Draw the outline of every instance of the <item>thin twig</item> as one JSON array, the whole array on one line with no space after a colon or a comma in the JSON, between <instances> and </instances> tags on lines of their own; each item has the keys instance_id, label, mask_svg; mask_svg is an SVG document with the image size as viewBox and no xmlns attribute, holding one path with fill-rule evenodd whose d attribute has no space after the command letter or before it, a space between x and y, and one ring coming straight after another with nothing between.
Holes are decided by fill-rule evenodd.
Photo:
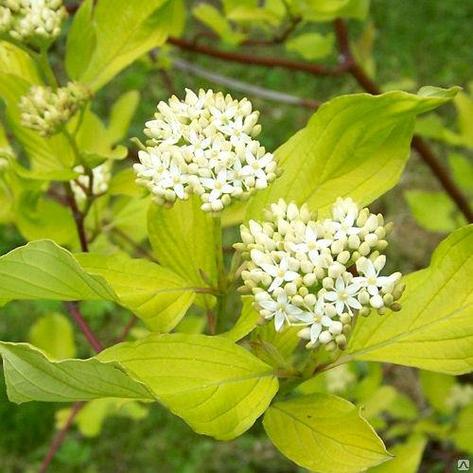
<instances>
[{"instance_id":1,"label":"thin twig","mask_svg":"<svg viewBox=\"0 0 473 473\"><path fill-rule=\"evenodd\" d=\"M64 183L65 190L67 203L71 209L76 226L81 248L83 252L88 252L88 242L84 222L85 218L83 214L78 207L74 194L71 187L69 183Z\"/></svg>"},{"instance_id":2,"label":"thin twig","mask_svg":"<svg viewBox=\"0 0 473 473\"><path fill-rule=\"evenodd\" d=\"M296 71L306 72L314 75L331 76L335 76L340 75L346 72L348 65L341 63L333 67L317 64L313 64L277 57L261 56L236 52L225 51L213 48L205 45L201 45L183 38L169 37L168 43L180 48L186 50L231 62L246 64L258 65L268 67L278 67Z\"/></svg>"},{"instance_id":3,"label":"thin twig","mask_svg":"<svg viewBox=\"0 0 473 473\"><path fill-rule=\"evenodd\" d=\"M96 352L100 352L103 348L101 343L96 337L83 317L80 311L76 302L64 302L65 306L69 313L76 323L86 338L89 343Z\"/></svg>"},{"instance_id":4,"label":"thin twig","mask_svg":"<svg viewBox=\"0 0 473 473\"><path fill-rule=\"evenodd\" d=\"M75 418L78 414L85 404L84 402L75 402L72 407L68 418L67 419L65 424L52 440L50 447L43 461L39 470L39 473L46 473L55 455L64 441L66 436L72 425Z\"/></svg>"},{"instance_id":5,"label":"thin twig","mask_svg":"<svg viewBox=\"0 0 473 473\"><path fill-rule=\"evenodd\" d=\"M473 210L467 198L453 180L448 171L437 158L426 141L419 136L415 135L412 141L412 146L430 168L432 172L436 177L444 189L455 203L460 211L465 217L468 222L473 222Z\"/></svg>"},{"instance_id":6,"label":"thin twig","mask_svg":"<svg viewBox=\"0 0 473 473\"><path fill-rule=\"evenodd\" d=\"M132 315L129 320L128 322L123 329L120 335L114 339L113 344L119 343L125 340L134 326L135 326L138 321L138 318L134 315Z\"/></svg>"},{"instance_id":7,"label":"thin twig","mask_svg":"<svg viewBox=\"0 0 473 473\"><path fill-rule=\"evenodd\" d=\"M210 81L247 94L264 99L276 102L290 105L301 106L309 109L314 110L320 106L320 102L315 100L302 98L281 92L268 89L251 84L226 76L213 72L184 60L179 58L173 58L172 64L174 68L184 72L192 74Z\"/></svg>"}]
</instances>

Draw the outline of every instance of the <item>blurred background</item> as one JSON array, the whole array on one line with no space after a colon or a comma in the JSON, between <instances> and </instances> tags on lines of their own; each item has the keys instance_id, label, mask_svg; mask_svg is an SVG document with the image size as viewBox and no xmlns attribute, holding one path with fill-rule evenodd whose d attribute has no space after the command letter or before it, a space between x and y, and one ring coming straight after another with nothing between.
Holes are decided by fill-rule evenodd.
<instances>
[{"instance_id":1,"label":"blurred background","mask_svg":"<svg viewBox=\"0 0 473 473\"><path fill-rule=\"evenodd\" d=\"M471 27L473 23L473 2L460 0L372 0L368 22L350 21L350 37L355 39L367 67L384 90L397 89L413 91L424 85L445 86L459 85L464 87L466 108L457 103L419 121L418 132L428 137L434 150L473 202L473 167L471 163L473 142L473 105L468 84L473 80ZM73 473L133 473L294 472L300 470L278 453L257 425L245 436L231 442L218 442L196 435L182 421L155 405L151 407L132 403L127 405L106 401L95 404L75 425L52 463L50 472ZM317 77L298 72L231 63L200 55L167 45L158 54L159 69L147 58L135 63L99 94L96 111L106 116L112 103L127 90L138 89L142 95L129 135L142 137L143 124L153 114L156 103L174 93L182 96L184 88L212 88L231 92L235 97L247 96L261 112L262 133L260 139L269 150L274 150L304 124L313 112L308 108L265 99L256 94L236 90L232 85L239 87L256 86L311 100L324 101L335 96L361 91L350 76ZM400 183L372 206L372 210L381 211L395 224L388 257L392 267L405 273L427 266L433 250L447 233L463 223L462 218L421 159L413 152ZM2 371L0 371L0 472L5 473L28 473L37 471L56 428L67 416L64 405L31 403L19 406L7 402ZM0 309L0 339L10 341L36 340L37 345L48 332L48 321L37 324L38 319L46 314L53 320L62 309L60 304L17 302ZM440 435L426 450L420 471L429 472L456 471L455 459L469 452L468 441L456 442ZM81 303L82 311L101 339L113 341L127 320L127 313L108 303ZM387 366L382 374L410 401L422 406L425 394L420 393L418 376L408 369ZM59 342L64 353L88 356L88 348L81 336L64 330ZM24 243L23 237L11 226L0 225L0 254ZM246 53L273 56L284 55L301 61L300 53L288 51L279 45L245 49ZM340 375L346 384L333 388L332 392L348 389L360 370L371 370L366 365ZM377 425L383 427L393 413L371 405L373 418L379 417ZM206 27L190 19L184 36L191 37ZM321 24L307 29L323 33L331 31L331 24ZM470 379L466 377L455 381L438 381L462 386L469 385ZM454 415L454 408L439 410L439 417ZM317 62L336 63L336 52ZM59 59L63 53L59 45L53 54ZM186 1L190 8L199 3ZM455 395L451 389L444 392Z\"/></svg>"}]
</instances>

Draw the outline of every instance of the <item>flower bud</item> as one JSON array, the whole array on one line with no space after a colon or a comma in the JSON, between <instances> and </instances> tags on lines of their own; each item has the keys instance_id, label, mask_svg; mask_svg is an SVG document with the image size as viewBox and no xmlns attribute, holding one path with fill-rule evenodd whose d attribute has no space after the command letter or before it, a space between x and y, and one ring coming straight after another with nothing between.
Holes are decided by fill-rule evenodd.
<instances>
[{"instance_id":1,"label":"flower bud","mask_svg":"<svg viewBox=\"0 0 473 473\"><path fill-rule=\"evenodd\" d=\"M350 235L348 239L348 244L349 248L353 250L357 250L359 247L361 243L359 236L355 234L351 235Z\"/></svg>"},{"instance_id":2,"label":"flower bud","mask_svg":"<svg viewBox=\"0 0 473 473\"><path fill-rule=\"evenodd\" d=\"M335 341L337 345L337 347L341 350L345 350L347 345L347 340L345 336L341 334L336 336Z\"/></svg>"},{"instance_id":3,"label":"flower bud","mask_svg":"<svg viewBox=\"0 0 473 473\"><path fill-rule=\"evenodd\" d=\"M342 252L338 254L337 259L338 262L344 265L350 260L350 253L347 251L342 251Z\"/></svg>"},{"instance_id":4,"label":"flower bud","mask_svg":"<svg viewBox=\"0 0 473 473\"><path fill-rule=\"evenodd\" d=\"M317 281L316 275L313 273L308 273L304 275L302 279L303 283L306 287L312 287Z\"/></svg>"},{"instance_id":5,"label":"flower bud","mask_svg":"<svg viewBox=\"0 0 473 473\"><path fill-rule=\"evenodd\" d=\"M334 282L333 278L329 277L327 277L322 280L322 284L325 289L332 289L334 286Z\"/></svg>"},{"instance_id":6,"label":"flower bud","mask_svg":"<svg viewBox=\"0 0 473 473\"><path fill-rule=\"evenodd\" d=\"M325 344L329 343L332 339L332 334L327 330L325 330L320 333L319 338L320 343Z\"/></svg>"}]
</instances>

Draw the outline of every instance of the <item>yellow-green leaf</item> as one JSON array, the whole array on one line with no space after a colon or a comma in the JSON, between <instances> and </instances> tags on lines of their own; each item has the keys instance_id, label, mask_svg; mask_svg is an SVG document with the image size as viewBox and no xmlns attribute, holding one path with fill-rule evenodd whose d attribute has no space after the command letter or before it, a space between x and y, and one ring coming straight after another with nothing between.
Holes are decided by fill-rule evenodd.
<instances>
[{"instance_id":1,"label":"yellow-green leaf","mask_svg":"<svg viewBox=\"0 0 473 473\"><path fill-rule=\"evenodd\" d=\"M179 16L179 23L182 23L182 17L184 13L182 4L177 0L149 0L145 2L135 2L127 0L99 0L93 10L90 12L90 1L84 8L83 17L91 19L93 26L93 31L87 26L85 39L86 43L86 52L81 52L82 45L80 41L69 41L67 53L69 68L69 72L73 74L73 78L86 83L94 90L98 90L123 69L151 49L161 45L165 42L169 29L176 27L176 15ZM80 31L80 26L88 23L81 17L77 21L80 25L71 31ZM76 62L73 58L75 54L81 54L81 60Z\"/></svg>"},{"instance_id":2,"label":"yellow-green leaf","mask_svg":"<svg viewBox=\"0 0 473 473\"><path fill-rule=\"evenodd\" d=\"M419 378L421 385L423 394L426 398L428 402L433 408L441 413L447 413L452 410L448 405L447 401L450 395L452 387L455 385L455 377L453 376L423 370L419 372Z\"/></svg>"},{"instance_id":3,"label":"yellow-green leaf","mask_svg":"<svg viewBox=\"0 0 473 473\"><path fill-rule=\"evenodd\" d=\"M127 132L139 102L140 96L139 92L136 90L130 90L119 97L113 105L110 113L109 124L107 130L108 139L113 143L119 142L127 136Z\"/></svg>"},{"instance_id":4,"label":"yellow-green leaf","mask_svg":"<svg viewBox=\"0 0 473 473\"><path fill-rule=\"evenodd\" d=\"M149 237L154 253L161 264L169 268L194 285L201 287L208 286L209 282L216 286L217 282L216 251L216 244L214 232L215 224L214 218L208 213L203 212L200 208L200 199L196 196L192 196L189 200L177 202L170 210L154 204L150 206L148 217L148 229Z\"/></svg>"},{"instance_id":5,"label":"yellow-green leaf","mask_svg":"<svg viewBox=\"0 0 473 473\"><path fill-rule=\"evenodd\" d=\"M473 225L468 225L456 231L443 241L436 250L429 267L411 274L405 278L406 292L401 300L402 310L397 313L388 312L381 317L374 315L358 321L349 345L347 359L354 359L389 362L455 375L471 372L473 368L473 277Z\"/></svg>"},{"instance_id":6,"label":"yellow-green leaf","mask_svg":"<svg viewBox=\"0 0 473 473\"><path fill-rule=\"evenodd\" d=\"M366 420L362 417L355 406L349 402L336 396L319 393L316 393L284 401L277 402L271 406L265 414L263 424L268 435L276 447L286 456L300 466L319 473L356 473L383 462L390 458L382 441Z\"/></svg>"},{"instance_id":7,"label":"yellow-green leaf","mask_svg":"<svg viewBox=\"0 0 473 473\"><path fill-rule=\"evenodd\" d=\"M298 7L305 20L319 22L331 21L337 18L352 18L361 20L365 19L368 13L370 0L307 0L303 1L295 2Z\"/></svg>"},{"instance_id":8,"label":"yellow-green leaf","mask_svg":"<svg viewBox=\"0 0 473 473\"><path fill-rule=\"evenodd\" d=\"M102 277L87 274L72 255L66 250L49 240L42 240L29 243L22 247L17 248L0 257L0 300L25 300L44 299L69 301L78 300L114 300L116 296L110 287Z\"/></svg>"},{"instance_id":9,"label":"yellow-green leaf","mask_svg":"<svg viewBox=\"0 0 473 473\"><path fill-rule=\"evenodd\" d=\"M58 359L73 358L76 354L76 348L74 338L74 333L72 325L67 317L59 313L50 313L38 319L30 329L29 338L32 344L44 351L54 359Z\"/></svg>"},{"instance_id":10,"label":"yellow-green leaf","mask_svg":"<svg viewBox=\"0 0 473 473\"><path fill-rule=\"evenodd\" d=\"M195 298L195 292L186 283L183 279L170 270L149 261L138 259L133 259L122 253L110 256L87 253L74 255L82 267L87 273L103 277L110 285L116 294L121 304L129 308L137 314L152 330L166 332L174 328L180 321Z\"/></svg>"},{"instance_id":11,"label":"yellow-green leaf","mask_svg":"<svg viewBox=\"0 0 473 473\"><path fill-rule=\"evenodd\" d=\"M350 196L360 204L367 204L387 191L397 183L407 160L416 116L449 101L457 93L457 88L445 90L426 86L415 95L397 91L375 96L364 94L340 96L324 104L312 117L305 128L299 131L277 150L275 154L283 174L265 190L259 192L250 200L247 217L259 218L263 208L281 197L301 204L306 202L314 209L326 212L338 196Z\"/></svg>"},{"instance_id":12,"label":"yellow-green leaf","mask_svg":"<svg viewBox=\"0 0 473 473\"><path fill-rule=\"evenodd\" d=\"M333 34L324 35L317 33L304 33L288 40L285 44L287 50L298 54L305 59L310 61L311 60L321 59L329 55L333 49L335 39Z\"/></svg>"},{"instance_id":13,"label":"yellow-green leaf","mask_svg":"<svg viewBox=\"0 0 473 473\"><path fill-rule=\"evenodd\" d=\"M233 30L232 26L217 8L207 3L199 3L193 10L193 15L201 22L211 29L226 42L230 44L238 44L244 37L244 35Z\"/></svg>"},{"instance_id":14,"label":"yellow-green leaf","mask_svg":"<svg viewBox=\"0 0 473 473\"><path fill-rule=\"evenodd\" d=\"M116 362L103 362L93 358L85 360L73 359L57 361L50 360L44 353L34 346L24 343L14 343L0 342L0 353L3 359L3 364L8 396L12 402L21 403L29 401L65 402L89 400L106 397L116 397L136 399L153 399L152 395L143 385L126 374Z\"/></svg>"},{"instance_id":15,"label":"yellow-green leaf","mask_svg":"<svg viewBox=\"0 0 473 473\"><path fill-rule=\"evenodd\" d=\"M153 335L133 343L124 343L110 348L99 354L98 359L105 361L118 361L132 377L145 383L158 399L175 414L182 418L198 433L209 435L222 440L228 440L241 434L252 426L255 421L267 408L278 388L278 382L270 367L242 348L226 338L214 336L179 334L167 334L165 335Z\"/></svg>"},{"instance_id":16,"label":"yellow-green leaf","mask_svg":"<svg viewBox=\"0 0 473 473\"><path fill-rule=\"evenodd\" d=\"M404 193L406 200L415 219L420 226L430 231L441 232L451 232L460 226L465 224L466 222L463 216L459 214L455 204L447 194L443 192L434 192L415 190L411 190Z\"/></svg>"},{"instance_id":17,"label":"yellow-green leaf","mask_svg":"<svg viewBox=\"0 0 473 473\"><path fill-rule=\"evenodd\" d=\"M91 438L96 437L101 433L104 422L110 417L114 416L127 417L136 420L140 420L146 417L148 413L147 408L135 401L129 399L111 398L105 398L103 399L96 399L88 402L75 417L74 422L83 436ZM56 424L57 428L63 428L70 415L71 409L62 409L56 413Z\"/></svg>"},{"instance_id":18,"label":"yellow-green leaf","mask_svg":"<svg viewBox=\"0 0 473 473\"><path fill-rule=\"evenodd\" d=\"M44 299L68 301L85 300L109 300L125 306L134 312L152 329L158 331L168 331L175 327L192 303L195 296L194 289L184 280L170 270L149 261L131 258L124 254L102 255L90 253L73 255L50 240L39 240L13 250L0 258L0 300L27 300Z\"/></svg>"}]
</instances>

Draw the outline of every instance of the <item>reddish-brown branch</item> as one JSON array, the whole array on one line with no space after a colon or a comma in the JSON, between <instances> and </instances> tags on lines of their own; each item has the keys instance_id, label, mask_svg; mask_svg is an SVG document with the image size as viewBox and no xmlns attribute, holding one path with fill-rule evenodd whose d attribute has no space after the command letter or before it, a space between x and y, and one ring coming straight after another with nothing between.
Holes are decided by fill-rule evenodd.
<instances>
[{"instance_id":1,"label":"reddish-brown branch","mask_svg":"<svg viewBox=\"0 0 473 473\"><path fill-rule=\"evenodd\" d=\"M57 433L54 437L51 443L48 451L42 462L39 473L46 473L54 457L65 439L67 434L72 426L75 418L83 407L84 407L85 403L80 401L73 404L69 416L64 425ZM97 353L103 350L102 346L93 333L77 307L77 303L71 302L66 302L65 305L72 318L74 319L89 343Z\"/></svg>"},{"instance_id":2,"label":"reddish-brown branch","mask_svg":"<svg viewBox=\"0 0 473 473\"><path fill-rule=\"evenodd\" d=\"M102 345L96 337L83 317L78 307L77 303L73 302L64 302L65 306L69 313L76 323L93 349L98 353L103 349Z\"/></svg>"},{"instance_id":3,"label":"reddish-brown branch","mask_svg":"<svg viewBox=\"0 0 473 473\"><path fill-rule=\"evenodd\" d=\"M455 203L468 222L473 222L473 211L466 197L452 179L448 171L436 157L426 142L420 136L414 136L412 143L412 147L416 150L423 160L430 168L432 172L437 178L444 189Z\"/></svg>"},{"instance_id":4,"label":"reddish-brown branch","mask_svg":"<svg viewBox=\"0 0 473 473\"><path fill-rule=\"evenodd\" d=\"M436 156L426 141L419 136L415 135L410 146L415 150L437 179L445 191L455 203L468 222L473 222L473 211L466 197L450 176L449 172ZM334 21L334 27L337 39L339 50L345 62L350 65L348 71L355 79L360 86L366 91L372 94L377 95L381 93L380 89L374 81L368 76L360 65L355 61L349 45L348 30L345 22L341 18Z\"/></svg>"},{"instance_id":5,"label":"reddish-brown branch","mask_svg":"<svg viewBox=\"0 0 473 473\"><path fill-rule=\"evenodd\" d=\"M219 50L206 45L201 45L191 41L181 38L169 37L167 42L182 49L190 51L231 62L246 64L258 65L266 67L278 67L296 71L306 72L315 75L321 75L325 76L340 75L346 72L348 65L343 63L333 67L323 65L306 63L277 57L272 57Z\"/></svg>"},{"instance_id":6,"label":"reddish-brown branch","mask_svg":"<svg viewBox=\"0 0 473 473\"><path fill-rule=\"evenodd\" d=\"M65 189L66 193L66 201L72 212L73 217L75 222L80 243L82 251L88 252L88 242L85 227L85 217L78 207L75 197L71 188L70 184L64 184Z\"/></svg>"},{"instance_id":7,"label":"reddish-brown branch","mask_svg":"<svg viewBox=\"0 0 473 473\"><path fill-rule=\"evenodd\" d=\"M84 402L77 402L72 405L71 411L63 427L57 433L50 445L48 452L43 461L40 468L39 473L46 473L55 455L64 441L66 436L72 425L75 418L80 411L84 406Z\"/></svg>"},{"instance_id":8,"label":"reddish-brown branch","mask_svg":"<svg viewBox=\"0 0 473 473\"><path fill-rule=\"evenodd\" d=\"M136 324L138 320L136 316L132 315L129 320L128 322L123 329L122 333L114 340L114 344L122 342L125 340L132 329Z\"/></svg>"}]
</instances>

